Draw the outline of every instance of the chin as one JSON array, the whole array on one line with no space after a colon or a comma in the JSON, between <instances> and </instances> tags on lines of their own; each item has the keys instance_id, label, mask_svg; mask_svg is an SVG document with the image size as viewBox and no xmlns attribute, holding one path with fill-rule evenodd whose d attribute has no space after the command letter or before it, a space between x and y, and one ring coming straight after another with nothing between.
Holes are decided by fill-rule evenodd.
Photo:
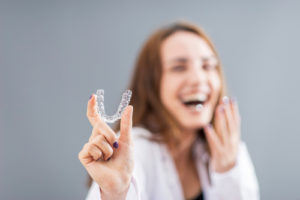
<instances>
[{"instance_id":1,"label":"chin","mask_svg":"<svg viewBox=\"0 0 300 200\"><path fill-rule=\"evenodd\" d=\"M208 124L210 123L207 121L208 122L204 121L200 121L196 122L198 121L192 122L190 121L189 123L185 123L183 126L185 129L190 130L196 131L197 130L203 128Z\"/></svg>"}]
</instances>

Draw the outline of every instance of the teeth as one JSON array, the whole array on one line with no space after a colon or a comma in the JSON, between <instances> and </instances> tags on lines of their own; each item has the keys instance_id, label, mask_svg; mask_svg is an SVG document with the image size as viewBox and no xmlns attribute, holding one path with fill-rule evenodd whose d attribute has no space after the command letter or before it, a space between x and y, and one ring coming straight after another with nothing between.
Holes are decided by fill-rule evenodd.
<instances>
[{"instance_id":1,"label":"teeth","mask_svg":"<svg viewBox=\"0 0 300 200\"><path fill-rule=\"evenodd\" d=\"M201 101L203 102L207 100L207 95L203 94L194 94L196 95L191 95L183 98L184 103L185 102L192 101Z\"/></svg>"},{"instance_id":2,"label":"teeth","mask_svg":"<svg viewBox=\"0 0 300 200\"><path fill-rule=\"evenodd\" d=\"M199 112L203 109L203 105L202 104L198 104L199 105L196 105L195 109L197 109L195 110Z\"/></svg>"}]
</instances>

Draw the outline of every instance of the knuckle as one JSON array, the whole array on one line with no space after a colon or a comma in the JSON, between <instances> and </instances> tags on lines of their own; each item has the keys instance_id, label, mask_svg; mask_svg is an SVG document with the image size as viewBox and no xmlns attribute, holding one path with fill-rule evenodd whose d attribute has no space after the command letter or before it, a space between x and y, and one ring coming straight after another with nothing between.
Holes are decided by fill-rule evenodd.
<instances>
[{"instance_id":1,"label":"knuckle","mask_svg":"<svg viewBox=\"0 0 300 200\"><path fill-rule=\"evenodd\" d=\"M100 158L101 158L102 153L100 152L102 151L98 151L94 153L94 159L97 160Z\"/></svg>"},{"instance_id":2,"label":"knuckle","mask_svg":"<svg viewBox=\"0 0 300 200\"><path fill-rule=\"evenodd\" d=\"M104 143L104 136L102 135L97 135L91 142L91 144L99 147L102 147Z\"/></svg>"},{"instance_id":3,"label":"knuckle","mask_svg":"<svg viewBox=\"0 0 300 200\"><path fill-rule=\"evenodd\" d=\"M113 154L113 150L110 146L107 150L107 153L109 157Z\"/></svg>"},{"instance_id":4,"label":"knuckle","mask_svg":"<svg viewBox=\"0 0 300 200\"><path fill-rule=\"evenodd\" d=\"M104 137L101 133L99 136L98 134L95 138L94 142L98 144L101 144L104 139Z\"/></svg>"},{"instance_id":5,"label":"knuckle","mask_svg":"<svg viewBox=\"0 0 300 200\"><path fill-rule=\"evenodd\" d=\"M107 148L104 153L105 160L112 156L113 152L111 149Z\"/></svg>"},{"instance_id":6,"label":"knuckle","mask_svg":"<svg viewBox=\"0 0 300 200\"><path fill-rule=\"evenodd\" d=\"M109 132L106 136L108 140L112 143L116 141L116 136L114 132Z\"/></svg>"},{"instance_id":7,"label":"knuckle","mask_svg":"<svg viewBox=\"0 0 300 200\"><path fill-rule=\"evenodd\" d=\"M91 144L87 144L86 148L88 152L93 152L93 145Z\"/></svg>"}]
</instances>

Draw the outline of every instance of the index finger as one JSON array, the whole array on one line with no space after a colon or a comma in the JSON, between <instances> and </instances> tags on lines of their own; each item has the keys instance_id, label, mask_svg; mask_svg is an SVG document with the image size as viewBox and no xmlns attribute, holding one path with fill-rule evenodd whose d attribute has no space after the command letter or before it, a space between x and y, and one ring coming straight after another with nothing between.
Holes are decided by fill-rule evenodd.
<instances>
[{"instance_id":1,"label":"index finger","mask_svg":"<svg viewBox=\"0 0 300 200\"><path fill-rule=\"evenodd\" d=\"M87 107L87 117L90 123L93 127L101 120L99 115L97 111L97 99L96 95L92 94L88 102Z\"/></svg>"}]
</instances>

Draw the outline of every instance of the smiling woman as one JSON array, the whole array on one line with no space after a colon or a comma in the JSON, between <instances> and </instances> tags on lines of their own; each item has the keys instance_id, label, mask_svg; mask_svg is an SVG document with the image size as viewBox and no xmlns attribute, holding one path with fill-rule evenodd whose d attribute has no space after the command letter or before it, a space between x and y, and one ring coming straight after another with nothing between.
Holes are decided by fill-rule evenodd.
<instances>
[{"instance_id":1,"label":"smiling woman","mask_svg":"<svg viewBox=\"0 0 300 200\"><path fill-rule=\"evenodd\" d=\"M143 47L137 61L130 86L132 93L131 106L128 106L122 116L121 121L114 132L101 118L96 111L96 96L92 95L88 103L87 116L93 127L91 137L79 154L79 158L93 180L87 199L181 199L205 199L209 200L226 199L259 199L258 185L254 169L245 144L240 141L240 118L236 101L226 96L224 80L220 60L212 43L204 32L197 26L188 23L180 22L164 27L152 34ZM116 137L116 131L120 131L120 138Z\"/></svg>"},{"instance_id":2,"label":"smiling woman","mask_svg":"<svg viewBox=\"0 0 300 200\"><path fill-rule=\"evenodd\" d=\"M210 122L212 118L214 108L218 100L221 88L221 83L218 64L215 53L213 51L206 41L194 33L185 31L178 31L166 39L162 44L161 48L163 73L161 83L160 95L163 104L166 108L177 120L180 126L187 130L193 131L202 127ZM197 105L202 105L200 110L198 110L199 106Z\"/></svg>"}]
</instances>

